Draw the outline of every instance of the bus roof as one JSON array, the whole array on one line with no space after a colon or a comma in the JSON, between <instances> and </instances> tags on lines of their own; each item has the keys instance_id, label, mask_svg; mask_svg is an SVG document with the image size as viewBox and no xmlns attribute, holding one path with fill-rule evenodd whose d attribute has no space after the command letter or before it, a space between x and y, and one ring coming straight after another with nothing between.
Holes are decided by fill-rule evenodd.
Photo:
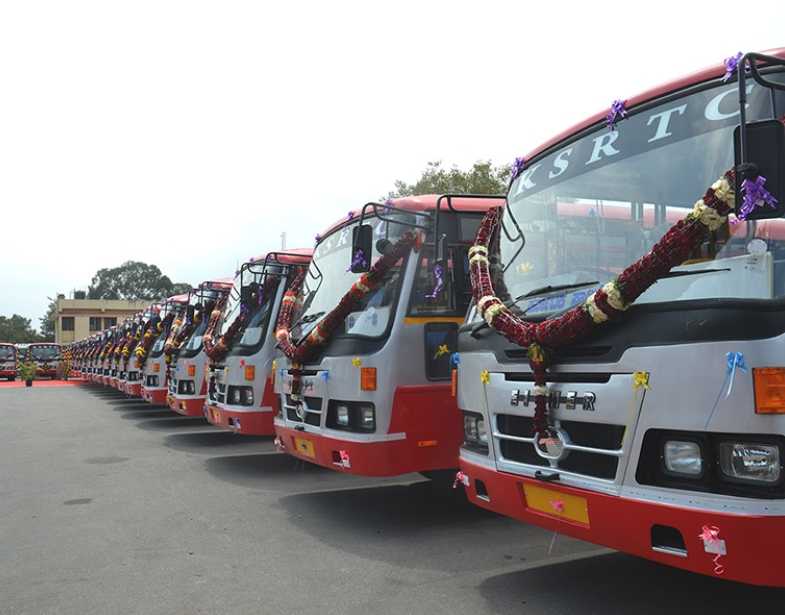
<instances>
[{"instance_id":1,"label":"bus roof","mask_svg":"<svg viewBox=\"0 0 785 615\"><path fill-rule=\"evenodd\" d=\"M198 289L202 289L225 290L231 290L233 283L233 278L229 277L219 278L214 279L206 280L199 284Z\"/></svg>"},{"instance_id":2,"label":"bus roof","mask_svg":"<svg viewBox=\"0 0 785 615\"><path fill-rule=\"evenodd\" d=\"M638 105L643 104L668 94L690 86L722 77L726 69L724 63L718 63L648 90L640 94L625 100L626 109L629 110ZM604 123L608 110L606 109L592 115L583 121L558 134L530 152L524 157L528 162L565 139L594 125ZM767 55L785 59L785 47L761 52Z\"/></svg>"},{"instance_id":3,"label":"bus roof","mask_svg":"<svg viewBox=\"0 0 785 615\"><path fill-rule=\"evenodd\" d=\"M307 265L310 263L313 251L313 248L296 248L294 249L287 249L279 251L274 251L250 258L248 262L253 263L263 262L269 254L274 262L286 265Z\"/></svg>"},{"instance_id":4,"label":"bus roof","mask_svg":"<svg viewBox=\"0 0 785 615\"><path fill-rule=\"evenodd\" d=\"M477 197L457 196L451 197L450 202L453 208L460 212L470 212L483 213L495 207L502 207L505 202L505 197L489 195L485 198ZM412 212L421 212L434 211L441 196L437 194L427 194L395 198L389 201L390 205L396 208ZM320 235L326 236L347 223L355 221L360 216L362 208L352 211L344 218L333 224ZM450 212L444 199L440 206L442 212Z\"/></svg>"}]
</instances>

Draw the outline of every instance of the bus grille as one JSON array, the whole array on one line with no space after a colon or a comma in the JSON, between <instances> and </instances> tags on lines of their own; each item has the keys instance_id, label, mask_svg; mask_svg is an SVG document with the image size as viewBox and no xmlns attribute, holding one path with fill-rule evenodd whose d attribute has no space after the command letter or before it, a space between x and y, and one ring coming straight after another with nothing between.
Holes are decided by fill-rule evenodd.
<instances>
[{"instance_id":1,"label":"bus grille","mask_svg":"<svg viewBox=\"0 0 785 615\"><path fill-rule=\"evenodd\" d=\"M305 396L303 399L303 405L305 412L305 423L314 426L320 426L321 422L321 415L322 397L315 397ZM294 422L303 422L297 414L297 410L299 403L288 394L284 397L286 401L285 406L287 419Z\"/></svg>"},{"instance_id":2,"label":"bus grille","mask_svg":"<svg viewBox=\"0 0 785 615\"><path fill-rule=\"evenodd\" d=\"M567 456L556 463L556 467L565 471L607 480L613 480L617 473L625 430L625 425L606 424L575 421L560 421L559 426L568 435L572 445L593 450L571 450ZM495 437L499 443L499 449L502 457L506 460L536 466L551 467L549 461L541 457L535 450L533 440L533 418L507 414L497 414Z\"/></svg>"}]
</instances>

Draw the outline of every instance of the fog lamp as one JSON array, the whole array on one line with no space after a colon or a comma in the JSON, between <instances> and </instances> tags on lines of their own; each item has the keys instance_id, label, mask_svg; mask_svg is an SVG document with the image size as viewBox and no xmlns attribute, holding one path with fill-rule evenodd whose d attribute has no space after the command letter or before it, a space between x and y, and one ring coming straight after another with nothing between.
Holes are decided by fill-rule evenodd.
<instances>
[{"instance_id":1,"label":"fog lamp","mask_svg":"<svg viewBox=\"0 0 785 615\"><path fill-rule=\"evenodd\" d=\"M720 467L723 475L730 480L746 482L773 484L779 482L781 472L779 447L775 445L753 443L721 442L719 448Z\"/></svg>"},{"instance_id":2,"label":"fog lamp","mask_svg":"<svg viewBox=\"0 0 785 615\"><path fill-rule=\"evenodd\" d=\"M663 457L666 471L671 474L689 477L700 477L703 472L703 461L700 446L697 442L689 441L667 440L664 445Z\"/></svg>"}]
</instances>

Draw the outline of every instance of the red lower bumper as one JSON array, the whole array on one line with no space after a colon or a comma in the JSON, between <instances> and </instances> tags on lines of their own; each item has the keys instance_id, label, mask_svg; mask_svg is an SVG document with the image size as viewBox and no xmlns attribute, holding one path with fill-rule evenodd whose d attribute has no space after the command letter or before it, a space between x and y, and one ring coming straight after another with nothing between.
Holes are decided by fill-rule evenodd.
<instances>
[{"instance_id":1,"label":"red lower bumper","mask_svg":"<svg viewBox=\"0 0 785 615\"><path fill-rule=\"evenodd\" d=\"M175 396L167 395L166 399L168 407L181 415L195 417L204 417L204 407L205 397L183 399Z\"/></svg>"},{"instance_id":2,"label":"red lower bumper","mask_svg":"<svg viewBox=\"0 0 785 615\"><path fill-rule=\"evenodd\" d=\"M141 397L146 401L154 405L166 405L167 391L165 388L155 389L147 389L143 387Z\"/></svg>"},{"instance_id":3,"label":"red lower bumper","mask_svg":"<svg viewBox=\"0 0 785 615\"><path fill-rule=\"evenodd\" d=\"M0 377L5 378L11 377L15 377L16 375L16 371L14 370L0 370Z\"/></svg>"},{"instance_id":4,"label":"red lower bumper","mask_svg":"<svg viewBox=\"0 0 785 615\"><path fill-rule=\"evenodd\" d=\"M126 383L126 392L129 396L134 397L141 397L142 386L141 383L136 382L132 383Z\"/></svg>"},{"instance_id":5,"label":"red lower bumper","mask_svg":"<svg viewBox=\"0 0 785 615\"><path fill-rule=\"evenodd\" d=\"M205 414L208 421L212 424L245 435L272 435L275 433L273 423L273 411L256 411L240 412L222 409L215 405L208 405Z\"/></svg>"},{"instance_id":6,"label":"red lower bumper","mask_svg":"<svg viewBox=\"0 0 785 615\"><path fill-rule=\"evenodd\" d=\"M367 476L394 476L414 472L445 469L457 467L457 451L449 444L451 451L440 451L438 441L415 442L410 438L389 441L357 442L338 439L319 434L303 432L293 429L276 425L275 429L279 444L287 453L309 462L325 467L352 474Z\"/></svg>"},{"instance_id":7,"label":"red lower bumper","mask_svg":"<svg viewBox=\"0 0 785 615\"><path fill-rule=\"evenodd\" d=\"M468 477L467 495L474 504L498 513L574 537L668 565L707 575L750 584L785 587L785 569L781 565L780 555L785 549L785 517L724 514L622 498L535 480L492 470L461 460L461 469ZM686 556L657 552L652 549L652 528L655 524L677 529L682 535L686 549ZM588 523L566 520L559 511L570 496L585 504ZM700 536L705 526L715 526L719 531L718 538L724 541L725 555L720 556L706 551L706 545ZM528 500L523 490L526 484L546 490L545 501L553 505L553 511L545 512L533 507L537 504ZM488 498L477 497L476 479L483 481Z\"/></svg>"}]
</instances>

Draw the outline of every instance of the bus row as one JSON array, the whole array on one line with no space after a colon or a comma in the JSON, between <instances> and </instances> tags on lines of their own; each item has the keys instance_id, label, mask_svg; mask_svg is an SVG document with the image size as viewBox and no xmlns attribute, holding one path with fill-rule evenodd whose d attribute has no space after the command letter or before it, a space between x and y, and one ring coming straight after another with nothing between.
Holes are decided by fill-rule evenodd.
<instances>
[{"instance_id":1,"label":"bus row","mask_svg":"<svg viewBox=\"0 0 785 615\"><path fill-rule=\"evenodd\" d=\"M269 434L284 453L336 471L374 477L416 472L462 486L475 505L558 532L691 571L759 585L785 586L779 554L785 551L785 281L785 49L730 60L613 105L610 112L589 117L516 161L507 196L452 195L407 197L363 205L317 234L315 248L270 252L244 263L233 279L206 279L189 293L158 301L138 316L66 349L75 369L89 379L240 434Z\"/></svg>"},{"instance_id":2,"label":"bus row","mask_svg":"<svg viewBox=\"0 0 785 615\"><path fill-rule=\"evenodd\" d=\"M42 377L55 378L62 373L62 358L60 345L52 343L40 342L25 344L17 344L0 342L0 377L12 382L20 375L20 365L25 362L31 362L35 365L36 377Z\"/></svg>"}]
</instances>

